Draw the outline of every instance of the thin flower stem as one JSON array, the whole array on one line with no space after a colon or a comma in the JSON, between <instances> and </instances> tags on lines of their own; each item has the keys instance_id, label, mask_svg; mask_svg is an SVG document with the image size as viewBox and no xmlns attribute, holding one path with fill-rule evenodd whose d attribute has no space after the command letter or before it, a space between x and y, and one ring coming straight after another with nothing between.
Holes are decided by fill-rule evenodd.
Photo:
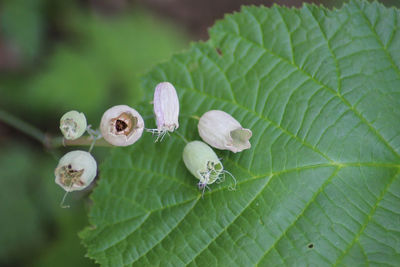
<instances>
[{"instance_id":1,"label":"thin flower stem","mask_svg":"<svg viewBox=\"0 0 400 267\"><path fill-rule=\"evenodd\" d=\"M38 141L44 145L47 146L46 142L47 138L45 134L41 131L35 127L31 125L11 114L10 114L3 110L0 110L0 120L18 130Z\"/></svg>"},{"instance_id":2,"label":"thin flower stem","mask_svg":"<svg viewBox=\"0 0 400 267\"><path fill-rule=\"evenodd\" d=\"M73 184L72 182L71 186L70 186L68 191L66 191L60 203L60 207L63 208L70 208L70 205L64 205L67 195L71 192L69 190L72 188Z\"/></svg>"},{"instance_id":3,"label":"thin flower stem","mask_svg":"<svg viewBox=\"0 0 400 267\"><path fill-rule=\"evenodd\" d=\"M49 149L65 146L91 146L94 141L92 137L88 136L84 136L79 138L75 140L66 140L62 137L51 137L40 130L34 126L7 112L3 110L0 110L0 121L5 123L38 141L44 146ZM103 139L96 139L96 146L112 146Z\"/></svg>"},{"instance_id":4,"label":"thin flower stem","mask_svg":"<svg viewBox=\"0 0 400 267\"><path fill-rule=\"evenodd\" d=\"M83 136L75 140L67 140L62 137L53 138L51 143L51 147L56 148L56 147L67 146L90 146L92 145L94 140L92 137L88 136ZM96 139L95 147L96 146L107 147L111 147L112 145L107 142L102 138L100 139Z\"/></svg>"}]
</instances>

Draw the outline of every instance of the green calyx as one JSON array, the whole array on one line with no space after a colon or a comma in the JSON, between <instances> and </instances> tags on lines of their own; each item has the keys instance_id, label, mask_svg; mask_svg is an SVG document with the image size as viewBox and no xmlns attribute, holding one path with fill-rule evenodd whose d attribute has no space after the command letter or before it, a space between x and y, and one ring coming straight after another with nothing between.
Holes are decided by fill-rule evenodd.
<instances>
[{"instance_id":1,"label":"green calyx","mask_svg":"<svg viewBox=\"0 0 400 267\"><path fill-rule=\"evenodd\" d=\"M215 153L208 145L203 142L199 141L192 141L187 144L184 149L183 154L183 160L187 168L193 176L194 175L203 184L211 184L220 179L223 172L223 166Z\"/></svg>"},{"instance_id":2,"label":"green calyx","mask_svg":"<svg viewBox=\"0 0 400 267\"><path fill-rule=\"evenodd\" d=\"M87 126L87 123L86 118L84 114L74 110L68 112L64 114L60 120L60 129L65 138L69 140L74 140L82 136L86 130Z\"/></svg>"}]
</instances>

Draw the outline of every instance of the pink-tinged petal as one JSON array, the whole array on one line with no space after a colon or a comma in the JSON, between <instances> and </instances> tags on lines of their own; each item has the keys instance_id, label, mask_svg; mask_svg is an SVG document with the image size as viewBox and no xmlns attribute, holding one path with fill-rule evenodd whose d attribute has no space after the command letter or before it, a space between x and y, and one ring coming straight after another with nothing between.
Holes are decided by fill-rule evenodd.
<instances>
[{"instance_id":1,"label":"pink-tinged petal","mask_svg":"<svg viewBox=\"0 0 400 267\"><path fill-rule=\"evenodd\" d=\"M239 122L226 112L219 110L212 110L207 112L200 118L198 126L199 135L205 142L214 147L218 149L225 150L229 150L235 153L240 152L251 147L249 140L251 138L252 134L251 130L243 128Z\"/></svg>"},{"instance_id":2,"label":"pink-tinged petal","mask_svg":"<svg viewBox=\"0 0 400 267\"><path fill-rule=\"evenodd\" d=\"M142 116L134 109L128 106L124 105L119 105L111 108L106 111L103 115L101 121L100 128L103 138L108 142L113 145L118 146L127 146L132 144L136 142L141 136L144 129L144 122Z\"/></svg>"},{"instance_id":3,"label":"pink-tinged petal","mask_svg":"<svg viewBox=\"0 0 400 267\"><path fill-rule=\"evenodd\" d=\"M157 85L155 89L154 96L154 111L156 118L157 130L160 132L164 131L168 131L172 132L179 127L178 116L179 118L179 100L176 91L174 87L171 83L167 82L162 82Z\"/></svg>"}]
</instances>

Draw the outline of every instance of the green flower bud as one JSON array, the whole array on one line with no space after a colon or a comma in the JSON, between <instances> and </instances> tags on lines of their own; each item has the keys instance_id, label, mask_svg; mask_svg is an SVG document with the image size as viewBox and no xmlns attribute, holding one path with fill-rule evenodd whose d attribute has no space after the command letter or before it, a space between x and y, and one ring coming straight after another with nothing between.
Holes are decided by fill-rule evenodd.
<instances>
[{"instance_id":1,"label":"green flower bud","mask_svg":"<svg viewBox=\"0 0 400 267\"><path fill-rule=\"evenodd\" d=\"M211 184L217 181L223 181L226 173L230 174L234 180L236 186L236 180L229 172L225 170L221 162L215 153L208 145L203 142L199 141L192 141L187 144L184 149L183 154L183 160L186 166L190 173L200 180L198 184L199 189L204 191L207 185Z\"/></svg>"},{"instance_id":2,"label":"green flower bud","mask_svg":"<svg viewBox=\"0 0 400 267\"><path fill-rule=\"evenodd\" d=\"M87 122L84 114L74 110L66 113L61 117L60 122L60 129L65 138L66 139L70 140L74 140L82 136L86 130L87 126Z\"/></svg>"}]
</instances>

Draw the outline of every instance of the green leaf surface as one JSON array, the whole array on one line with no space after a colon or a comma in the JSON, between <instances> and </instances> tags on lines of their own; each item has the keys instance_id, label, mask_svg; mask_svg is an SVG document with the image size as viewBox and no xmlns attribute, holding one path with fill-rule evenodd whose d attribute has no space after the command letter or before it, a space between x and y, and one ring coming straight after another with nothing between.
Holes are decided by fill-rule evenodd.
<instances>
[{"instance_id":1,"label":"green leaf surface","mask_svg":"<svg viewBox=\"0 0 400 267\"><path fill-rule=\"evenodd\" d=\"M217 151L225 166L238 180L237 191L228 191L229 180L215 186L202 197L195 185L197 181L185 168L181 156L185 142L174 133L161 143L154 143L148 133L133 147L113 149L112 154L101 167L101 179L92 196L94 204L90 213L91 226L81 233L89 255L104 266L134 265L139 266L274 266L278 265L301 266L398 266L400 259L400 52L399 11L379 4L353 0L339 10L330 10L310 5L298 9L254 7L244 7L241 12L228 15L210 30L211 39L207 42L194 44L189 51L175 56L170 61L158 66L146 76L144 85L149 103L155 85L161 81L169 81L176 86L181 103L180 132L189 140L198 140L197 121L189 116L199 116L211 109L225 110L253 131L252 148L240 153ZM139 110L144 114L151 112L151 105ZM146 120L147 128L154 127L154 122Z\"/></svg>"}]
</instances>

